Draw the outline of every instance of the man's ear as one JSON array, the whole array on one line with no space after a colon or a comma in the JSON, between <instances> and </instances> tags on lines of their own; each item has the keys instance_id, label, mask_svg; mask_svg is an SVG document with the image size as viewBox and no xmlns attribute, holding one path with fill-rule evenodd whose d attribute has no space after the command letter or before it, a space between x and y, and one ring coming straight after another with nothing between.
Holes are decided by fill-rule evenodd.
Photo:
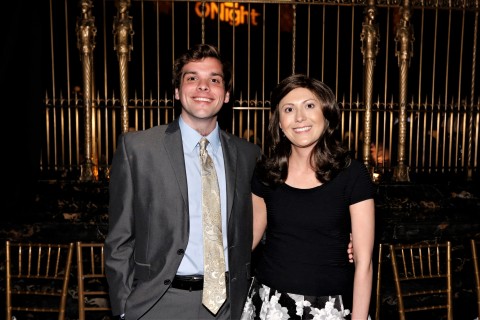
<instances>
[{"instance_id":1,"label":"man's ear","mask_svg":"<svg viewBox=\"0 0 480 320\"><path fill-rule=\"evenodd\" d=\"M180 100L179 92L178 88L175 88L175 98L176 100Z\"/></svg>"},{"instance_id":2,"label":"man's ear","mask_svg":"<svg viewBox=\"0 0 480 320\"><path fill-rule=\"evenodd\" d=\"M230 96L230 92L226 92L224 100L224 103L228 103L229 101Z\"/></svg>"}]
</instances>

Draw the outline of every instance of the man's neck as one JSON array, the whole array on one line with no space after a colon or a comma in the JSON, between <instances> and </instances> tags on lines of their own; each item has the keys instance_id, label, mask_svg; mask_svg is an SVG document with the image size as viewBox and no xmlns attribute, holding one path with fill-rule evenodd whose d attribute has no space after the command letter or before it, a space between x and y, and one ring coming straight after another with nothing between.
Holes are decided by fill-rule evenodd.
<instances>
[{"instance_id":1,"label":"man's neck","mask_svg":"<svg viewBox=\"0 0 480 320\"><path fill-rule=\"evenodd\" d=\"M206 119L197 119L199 118L192 119L192 117L186 116L182 114L181 116L184 122L190 127L196 131L201 135L203 136L207 136L215 129L217 122L217 117L214 117Z\"/></svg>"}]
</instances>

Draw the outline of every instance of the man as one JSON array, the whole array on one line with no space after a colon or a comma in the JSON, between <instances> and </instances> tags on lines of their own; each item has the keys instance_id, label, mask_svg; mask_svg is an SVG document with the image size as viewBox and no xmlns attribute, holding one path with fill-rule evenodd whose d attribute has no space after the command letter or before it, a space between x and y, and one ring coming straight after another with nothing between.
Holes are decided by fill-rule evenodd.
<instances>
[{"instance_id":1,"label":"man","mask_svg":"<svg viewBox=\"0 0 480 320\"><path fill-rule=\"evenodd\" d=\"M224 61L215 47L208 45L196 45L175 61L173 75L175 98L181 102L181 115L173 123L122 135L112 162L110 186L109 221L109 231L105 244L107 277L110 288L110 297L113 313L128 320L139 319L239 319L245 302L250 278L250 267L252 243L252 208L250 184L257 158L262 154L259 147L219 129L217 122L217 114L230 97L231 75L229 64ZM215 315L202 305L203 267L201 178L198 141L205 136L210 142L207 150L214 162L220 188L224 254L226 263L227 299Z\"/></svg>"}]
</instances>

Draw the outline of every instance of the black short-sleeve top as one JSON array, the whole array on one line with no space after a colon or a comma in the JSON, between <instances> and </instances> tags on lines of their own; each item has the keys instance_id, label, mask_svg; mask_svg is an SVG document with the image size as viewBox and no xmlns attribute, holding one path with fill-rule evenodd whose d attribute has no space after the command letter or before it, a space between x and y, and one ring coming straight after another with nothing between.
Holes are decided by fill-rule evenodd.
<instances>
[{"instance_id":1,"label":"black short-sleeve top","mask_svg":"<svg viewBox=\"0 0 480 320\"><path fill-rule=\"evenodd\" d=\"M306 295L320 296L341 294L351 295L353 284L354 265L348 261L347 249L351 227L349 206L367 199L373 198L375 190L368 171L363 163L352 159L349 166L339 173L334 179L317 187L309 189L299 189L283 184L274 188L264 185L255 177L252 183L252 192L256 195L264 198L267 208L267 226L263 251L254 273L261 282L280 291Z\"/></svg>"}]
</instances>

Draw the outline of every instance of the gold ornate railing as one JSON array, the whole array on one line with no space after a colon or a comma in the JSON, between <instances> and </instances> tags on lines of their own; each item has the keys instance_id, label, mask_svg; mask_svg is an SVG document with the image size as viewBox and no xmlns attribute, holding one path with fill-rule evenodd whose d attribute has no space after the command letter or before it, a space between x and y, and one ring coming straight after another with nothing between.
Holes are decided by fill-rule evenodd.
<instances>
[{"instance_id":1,"label":"gold ornate railing","mask_svg":"<svg viewBox=\"0 0 480 320\"><path fill-rule=\"evenodd\" d=\"M180 1L82 0L78 2L50 0L50 57L45 62L51 69L46 90L44 110L45 131L40 162L43 179L70 178L86 181L108 178L108 170L118 135L129 130L141 130L172 121L179 113L178 102L174 100L170 77L174 58L192 44L206 42L217 45L233 66L233 102L221 110L220 123L223 128L262 146L270 113L269 94L274 85L285 76L297 72L319 78L333 88L342 110L341 137L354 156L367 164L372 171L395 181L409 181L413 175L453 175L469 179L478 175L480 123L477 72L478 13L479 1L287 1Z\"/></svg>"}]
</instances>

